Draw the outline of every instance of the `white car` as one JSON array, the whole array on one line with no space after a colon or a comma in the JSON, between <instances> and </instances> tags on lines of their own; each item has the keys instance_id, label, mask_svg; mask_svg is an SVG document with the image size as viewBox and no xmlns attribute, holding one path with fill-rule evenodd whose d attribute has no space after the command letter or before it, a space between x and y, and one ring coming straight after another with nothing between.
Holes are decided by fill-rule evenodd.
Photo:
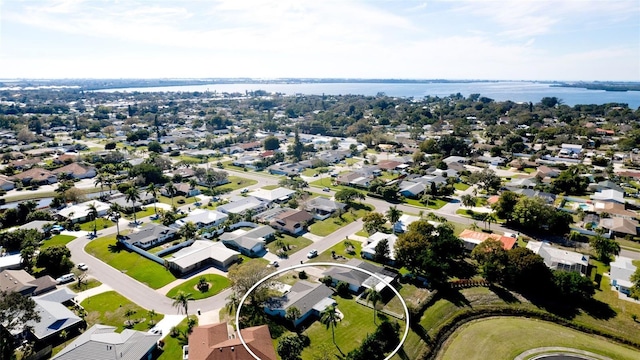
<instances>
[{"instance_id":1,"label":"white car","mask_svg":"<svg viewBox=\"0 0 640 360\"><path fill-rule=\"evenodd\" d=\"M55 280L59 284L61 284L69 282L74 280L75 279L75 275L72 273L67 274L63 275Z\"/></svg>"},{"instance_id":2,"label":"white car","mask_svg":"<svg viewBox=\"0 0 640 360\"><path fill-rule=\"evenodd\" d=\"M278 261L274 261L276 260L272 261L268 264L268 267L272 267L276 268L280 266L279 265Z\"/></svg>"},{"instance_id":3,"label":"white car","mask_svg":"<svg viewBox=\"0 0 640 360\"><path fill-rule=\"evenodd\" d=\"M315 249L308 251L307 258L309 258L310 259L315 257L318 256L318 251Z\"/></svg>"},{"instance_id":4,"label":"white car","mask_svg":"<svg viewBox=\"0 0 640 360\"><path fill-rule=\"evenodd\" d=\"M84 263L79 263L77 266L77 268L81 270L86 271L88 270L88 266Z\"/></svg>"}]
</instances>

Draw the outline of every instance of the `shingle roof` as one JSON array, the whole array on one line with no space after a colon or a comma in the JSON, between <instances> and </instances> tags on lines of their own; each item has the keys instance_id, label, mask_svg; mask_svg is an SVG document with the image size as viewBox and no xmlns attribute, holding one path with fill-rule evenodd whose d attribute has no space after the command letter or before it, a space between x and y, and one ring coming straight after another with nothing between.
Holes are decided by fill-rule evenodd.
<instances>
[{"instance_id":1,"label":"shingle roof","mask_svg":"<svg viewBox=\"0 0 640 360\"><path fill-rule=\"evenodd\" d=\"M177 232L176 230L163 225L157 224L149 224L138 231L129 234L122 238L129 244L139 243L142 244L148 244L161 237L174 236Z\"/></svg>"},{"instance_id":2,"label":"shingle roof","mask_svg":"<svg viewBox=\"0 0 640 360\"><path fill-rule=\"evenodd\" d=\"M230 334L226 322L195 327L189 338L189 360L254 360L253 356L249 354L242 344L237 334ZM273 343L270 334L268 326L263 325L259 326L246 328L241 330L242 336L247 345L256 356L263 360L276 360L277 358Z\"/></svg>"}]
</instances>

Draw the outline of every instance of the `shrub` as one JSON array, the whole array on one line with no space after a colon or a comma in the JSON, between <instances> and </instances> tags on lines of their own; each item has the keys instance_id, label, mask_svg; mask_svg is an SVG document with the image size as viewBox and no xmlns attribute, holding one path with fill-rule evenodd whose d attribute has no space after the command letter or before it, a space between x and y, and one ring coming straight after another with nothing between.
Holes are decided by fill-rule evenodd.
<instances>
[{"instance_id":1,"label":"shrub","mask_svg":"<svg viewBox=\"0 0 640 360\"><path fill-rule=\"evenodd\" d=\"M304 280L305 279L309 278L308 277L305 271L300 271L299 274L299 278Z\"/></svg>"}]
</instances>

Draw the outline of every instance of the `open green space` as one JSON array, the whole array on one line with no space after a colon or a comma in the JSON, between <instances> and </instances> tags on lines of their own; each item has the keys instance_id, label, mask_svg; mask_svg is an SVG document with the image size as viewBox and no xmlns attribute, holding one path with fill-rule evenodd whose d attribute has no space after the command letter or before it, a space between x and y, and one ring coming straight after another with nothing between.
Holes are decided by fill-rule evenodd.
<instances>
[{"instance_id":1,"label":"open green space","mask_svg":"<svg viewBox=\"0 0 640 360\"><path fill-rule=\"evenodd\" d=\"M185 293L190 293L193 299L196 300L207 298L217 294L221 291L229 286L229 280L225 277L215 274L205 274L203 275L199 275L173 288L167 292L166 297L172 298L175 296L181 291ZM210 288L205 292L200 291L196 287L200 280L200 278L205 278Z\"/></svg>"},{"instance_id":2,"label":"open green space","mask_svg":"<svg viewBox=\"0 0 640 360\"><path fill-rule=\"evenodd\" d=\"M309 262L346 262L352 258L356 258L360 259L360 253L362 246L362 242L355 240L345 240L333 246L325 251L321 253L316 257ZM353 251L348 253L349 248L352 247ZM334 258L332 254L335 254L336 258Z\"/></svg>"},{"instance_id":3,"label":"open green space","mask_svg":"<svg viewBox=\"0 0 640 360\"><path fill-rule=\"evenodd\" d=\"M595 336L589 335L551 323L533 319L497 317L479 320L466 324L454 332L447 347L443 349L442 359L512 359L527 350L540 347L555 346L565 347L588 351L614 359L640 359L640 352Z\"/></svg>"},{"instance_id":4,"label":"open green space","mask_svg":"<svg viewBox=\"0 0 640 360\"><path fill-rule=\"evenodd\" d=\"M163 352L158 356L157 360L169 360L182 359L183 346L188 344L188 337L184 336L188 328L187 324L187 320L185 317L176 327L179 331L180 335L175 337L168 334L163 338L164 342Z\"/></svg>"},{"instance_id":5,"label":"open green space","mask_svg":"<svg viewBox=\"0 0 640 360\"><path fill-rule=\"evenodd\" d=\"M94 230L94 226L99 231L102 229L115 225L115 223L105 218L99 218L94 222L93 220L80 224L80 229L84 231L90 231L90 232Z\"/></svg>"},{"instance_id":6,"label":"open green space","mask_svg":"<svg viewBox=\"0 0 640 360\"><path fill-rule=\"evenodd\" d=\"M301 236L296 237L286 234L278 234L276 238L267 245L268 251L274 254L277 254L278 250L286 248L285 253L288 256L312 244L312 241Z\"/></svg>"},{"instance_id":7,"label":"open green space","mask_svg":"<svg viewBox=\"0 0 640 360\"><path fill-rule=\"evenodd\" d=\"M176 279L172 273L161 265L138 254L130 251L118 244L114 235L96 239L88 243L85 248L88 253L96 257L111 266L154 289L157 289L168 284Z\"/></svg>"},{"instance_id":8,"label":"open green space","mask_svg":"<svg viewBox=\"0 0 640 360\"><path fill-rule=\"evenodd\" d=\"M174 196L173 199L173 206L178 207L179 207L186 204L192 204L196 202L198 197L194 196L190 197L180 196ZM159 195L158 198L159 202L171 205L172 201L171 197L167 197L163 195ZM153 214L153 206L151 206L152 212Z\"/></svg>"},{"instance_id":9,"label":"open green space","mask_svg":"<svg viewBox=\"0 0 640 360\"><path fill-rule=\"evenodd\" d=\"M352 158L349 158L345 159L346 164L350 166L359 162L363 160L360 159Z\"/></svg>"},{"instance_id":10,"label":"open green space","mask_svg":"<svg viewBox=\"0 0 640 360\"><path fill-rule=\"evenodd\" d=\"M257 184L257 181L255 180L234 176L228 176L229 183L215 187L216 190L223 192L229 192L250 186Z\"/></svg>"},{"instance_id":11,"label":"open green space","mask_svg":"<svg viewBox=\"0 0 640 360\"><path fill-rule=\"evenodd\" d=\"M421 201L417 199L405 198L404 201L406 204L418 207L420 207L432 209L439 209L448 203L447 201L439 198L434 198L430 199L428 204L425 204L421 202Z\"/></svg>"},{"instance_id":12,"label":"open green space","mask_svg":"<svg viewBox=\"0 0 640 360\"><path fill-rule=\"evenodd\" d=\"M18 193L14 195L6 196L4 198L6 203L24 201L26 200L39 199L51 197L54 197L58 194L54 191L42 192L33 192L25 188ZM100 192L100 187L96 188L82 189L83 194L95 193Z\"/></svg>"},{"instance_id":13,"label":"open green space","mask_svg":"<svg viewBox=\"0 0 640 360\"><path fill-rule=\"evenodd\" d=\"M102 283L96 279L90 278L85 280L84 280L82 284L79 287L77 281L75 281L69 285L70 289L77 293L80 292L88 290L99 286L103 284Z\"/></svg>"},{"instance_id":14,"label":"open green space","mask_svg":"<svg viewBox=\"0 0 640 360\"><path fill-rule=\"evenodd\" d=\"M320 236L326 236L343 227L363 216L368 212L374 210L372 206L363 204L358 210L350 210L346 212L340 217L330 217L324 220L318 221L308 227L311 233Z\"/></svg>"},{"instance_id":15,"label":"open green space","mask_svg":"<svg viewBox=\"0 0 640 360\"><path fill-rule=\"evenodd\" d=\"M267 185L262 187L262 189L268 190L272 190L277 188L280 187L279 185L275 184L273 185Z\"/></svg>"},{"instance_id":16,"label":"open green space","mask_svg":"<svg viewBox=\"0 0 640 360\"><path fill-rule=\"evenodd\" d=\"M48 239L44 240L44 241L40 247L41 250L57 245L65 245L76 238L75 236L67 235L56 235Z\"/></svg>"},{"instance_id":17,"label":"open green space","mask_svg":"<svg viewBox=\"0 0 640 360\"><path fill-rule=\"evenodd\" d=\"M141 210L136 212L136 218L139 219L153 215L155 215L155 212L154 205L152 204L147 206ZM132 220L134 219L134 218L133 214L127 214L126 213L125 218ZM174 197L174 201L176 198L178 197ZM160 208L157 209L160 210Z\"/></svg>"},{"instance_id":18,"label":"open green space","mask_svg":"<svg viewBox=\"0 0 640 360\"><path fill-rule=\"evenodd\" d=\"M455 183L454 184L454 188L457 190L463 191L467 190L470 186L470 185L460 182L457 182Z\"/></svg>"},{"instance_id":19,"label":"open green space","mask_svg":"<svg viewBox=\"0 0 640 360\"><path fill-rule=\"evenodd\" d=\"M339 297L335 297L337 304L337 309L344 314L344 318L339 322L335 328L335 339L337 344L341 351L345 354L358 347L367 334L372 334L375 330L377 325L374 322L373 311L371 308L358 304L352 299L344 299ZM333 343L331 330L317 320L304 332L311 340L311 346L304 349L301 357L303 360L314 359L314 354L321 349L325 349L339 358L342 358L339 351ZM401 327L404 326L403 322L399 322Z\"/></svg>"},{"instance_id":20,"label":"open green space","mask_svg":"<svg viewBox=\"0 0 640 360\"><path fill-rule=\"evenodd\" d=\"M95 324L100 324L114 326L118 327L117 331L120 332L125 329L125 322L128 320L125 314L129 309L136 313L130 317L130 320L136 322L132 329L136 330L145 331L153 327L153 324L158 322L165 316L161 314L156 314L153 318L153 323L152 322L147 310L140 307L114 291L109 291L91 297L84 300L81 304L87 312L85 319L89 327Z\"/></svg>"}]
</instances>

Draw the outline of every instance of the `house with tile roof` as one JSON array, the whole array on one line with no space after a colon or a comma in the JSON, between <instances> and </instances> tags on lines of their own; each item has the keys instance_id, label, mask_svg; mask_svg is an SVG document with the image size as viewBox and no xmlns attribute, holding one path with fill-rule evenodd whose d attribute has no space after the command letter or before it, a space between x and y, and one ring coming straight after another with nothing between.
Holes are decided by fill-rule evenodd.
<instances>
[{"instance_id":1,"label":"house with tile roof","mask_svg":"<svg viewBox=\"0 0 640 360\"><path fill-rule=\"evenodd\" d=\"M28 273L24 270L11 270L7 269L0 272L0 291L17 292L23 295L27 295L36 296L47 292L56 289L56 283L54 279L47 275L37 278Z\"/></svg>"},{"instance_id":2,"label":"house with tile roof","mask_svg":"<svg viewBox=\"0 0 640 360\"><path fill-rule=\"evenodd\" d=\"M153 354L162 335L128 329L123 330L120 334L116 332L117 327L97 324L85 331L72 342L51 359L60 360L95 359L106 360L142 360L151 359Z\"/></svg>"},{"instance_id":3,"label":"house with tile roof","mask_svg":"<svg viewBox=\"0 0 640 360\"><path fill-rule=\"evenodd\" d=\"M33 182L40 184L52 184L57 182L57 176L52 172L48 170L41 168L35 167L18 174L14 175L8 178L13 181L20 181L27 186Z\"/></svg>"},{"instance_id":4,"label":"house with tile roof","mask_svg":"<svg viewBox=\"0 0 640 360\"><path fill-rule=\"evenodd\" d=\"M188 345L183 347L183 360L253 360L256 358L248 352L241 342L236 332L225 323L215 323L217 324L204 325L195 327L189 337ZM259 359L266 360L274 360L278 359L270 333L267 325L261 325L259 326L244 328L240 330L243 339L249 348Z\"/></svg>"},{"instance_id":5,"label":"house with tile roof","mask_svg":"<svg viewBox=\"0 0 640 360\"><path fill-rule=\"evenodd\" d=\"M478 245L483 242L490 238L501 242L505 250L511 250L516 245L517 239L513 237L508 236L504 236L497 234L473 231L474 230L464 229L458 236L463 242L466 250L471 251Z\"/></svg>"},{"instance_id":6,"label":"house with tile roof","mask_svg":"<svg viewBox=\"0 0 640 360\"><path fill-rule=\"evenodd\" d=\"M294 209L290 209L286 211L275 215L271 220L269 224L274 228L293 235L298 235L306 231L307 225L313 220L313 216L305 211Z\"/></svg>"}]
</instances>

